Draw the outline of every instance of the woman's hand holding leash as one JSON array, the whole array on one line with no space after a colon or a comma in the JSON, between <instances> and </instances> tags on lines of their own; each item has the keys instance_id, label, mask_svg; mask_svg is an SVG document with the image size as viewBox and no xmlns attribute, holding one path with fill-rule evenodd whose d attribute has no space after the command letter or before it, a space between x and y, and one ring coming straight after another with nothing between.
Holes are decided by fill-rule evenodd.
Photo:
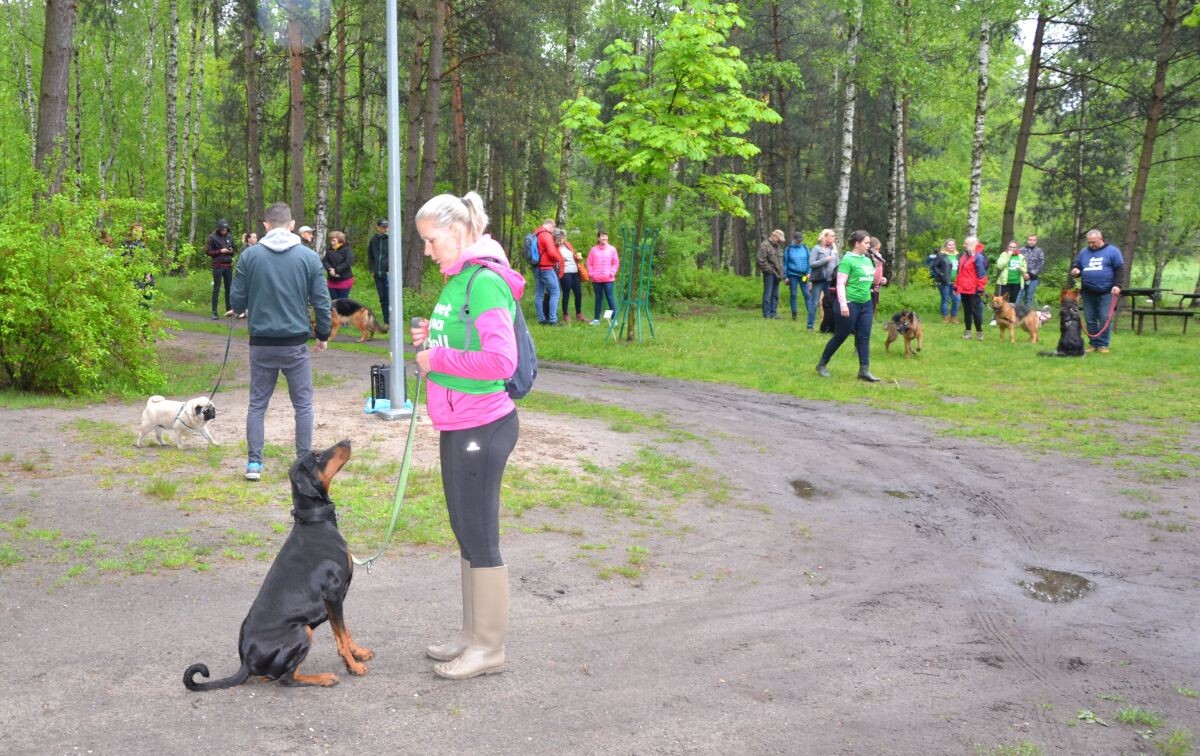
<instances>
[{"instance_id":1,"label":"woman's hand holding leash","mask_svg":"<svg viewBox=\"0 0 1200 756\"><path fill-rule=\"evenodd\" d=\"M424 347L429 335L429 320L418 317L413 317L410 322L410 333L413 345L416 349L414 360L420 374L427 374L429 370L429 363L430 357L428 351Z\"/></svg>"}]
</instances>

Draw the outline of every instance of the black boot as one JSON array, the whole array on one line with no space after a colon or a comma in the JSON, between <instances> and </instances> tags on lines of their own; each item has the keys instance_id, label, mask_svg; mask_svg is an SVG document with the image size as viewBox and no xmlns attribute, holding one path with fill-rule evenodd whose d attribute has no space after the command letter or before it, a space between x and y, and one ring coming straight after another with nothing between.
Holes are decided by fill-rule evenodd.
<instances>
[{"instance_id":1,"label":"black boot","mask_svg":"<svg viewBox=\"0 0 1200 756\"><path fill-rule=\"evenodd\" d=\"M860 367L858 374L857 379L868 382L878 382L881 380L869 373L869 367L865 365Z\"/></svg>"},{"instance_id":2,"label":"black boot","mask_svg":"<svg viewBox=\"0 0 1200 756\"><path fill-rule=\"evenodd\" d=\"M816 367L816 371L821 377L828 378L831 376L824 363L819 363Z\"/></svg>"}]
</instances>

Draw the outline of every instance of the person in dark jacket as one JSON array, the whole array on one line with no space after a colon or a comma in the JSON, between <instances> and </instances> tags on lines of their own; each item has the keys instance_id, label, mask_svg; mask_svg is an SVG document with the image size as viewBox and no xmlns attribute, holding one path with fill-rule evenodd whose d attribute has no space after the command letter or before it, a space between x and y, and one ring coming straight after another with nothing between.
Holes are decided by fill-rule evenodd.
<instances>
[{"instance_id":1,"label":"person in dark jacket","mask_svg":"<svg viewBox=\"0 0 1200 756\"><path fill-rule=\"evenodd\" d=\"M1087 352L1108 353L1111 339L1112 323L1116 301L1120 294L1124 263L1121 251L1113 245L1106 242L1100 229L1091 229L1086 236L1086 247L1077 254L1070 272L1072 278L1078 277L1081 281L1081 303L1090 342Z\"/></svg>"},{"instance_id":2,"label":"person in dark jacket","mask_svg":"<svg viewBox=\"0 0 1200 756\"><path fill-rule=\"evenodd\" d=\"M1021 251L1027 262L1028 279L1018 301L1025 304L1032 309L1036 309L1036 291L1038 287L1041 273L1045 264L1045 251L1038 246L1038 237L1032 234L1027 236L1027 243Z\"/></svg>"},{"instance_id":3,"label":"person in dark jacket","mask_svg":"<svg viewBox=\"0 0 1200 756\"><path fill-rule=\"evenodd\" d=\"M385 325L390 325L389 254L389 223L387 218L381 218L377 224L377 231L368 244L368 267L373 277L379 299Z\"/></svg>"},{"instance_id":4,"label":"person in dark jacket","mask_svg":"<svg viewBox=\"0 0 1200 756\"><path fill-rule=\"evenodd\" d=\"M211 314L213 321L219 319L218 310L218 303L223 281L225 292L224 298L226 311L230 310L230 289L232 281L233 271L234 246L228 222L222 218L218 223L215 231L208 239L206 245L206 254L210 257L213 277L213 284L211 302Z\"/></svg>"},{"instance_id":5,"label":"person in dark jacket","mask_svg":"<svg viewBox=\"0 0 1200 756\"><path fill-rule=\"evenodd\" d=\"M332 300L349 298L351 289L354 283L353 270L354 257L343 232L339 231L332 231L329 236L330 242L330 248L327 252L324 259L330 298Z\"/></svg>"}]
</instances>

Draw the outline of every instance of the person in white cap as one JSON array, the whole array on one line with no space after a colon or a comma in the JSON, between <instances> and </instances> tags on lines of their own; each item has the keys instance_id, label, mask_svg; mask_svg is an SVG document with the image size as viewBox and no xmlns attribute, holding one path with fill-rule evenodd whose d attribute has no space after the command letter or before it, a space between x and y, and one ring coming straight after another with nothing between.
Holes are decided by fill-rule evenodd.
<instances>
[{"instance_id":1,"label":"person in white cap","mask_svg":"<svg viewBox=\"0 0 1200 756\"><path fill-rule=\"evenodd\" d=\"M296 232L306 245L312 248L313 240L313 230L311 226L303 225Z\"/></svg>"}]
</instances>

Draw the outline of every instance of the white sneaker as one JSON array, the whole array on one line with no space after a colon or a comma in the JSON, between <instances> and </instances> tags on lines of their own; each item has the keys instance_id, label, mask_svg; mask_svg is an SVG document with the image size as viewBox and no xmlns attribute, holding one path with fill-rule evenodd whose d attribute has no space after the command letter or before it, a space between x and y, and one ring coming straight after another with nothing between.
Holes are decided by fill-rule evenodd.
<instances>
[{"instance_id":1,"label":"white sneaker","mask_svg":"<svg viewBox=\"0 0 1200 756\"><path fill-rule=\"evenodd\" d=\"M589 325L598 325L600 324L600 320L596 319L592 319L594 320L590 321Z\"/></svg>"}]
</instances>

